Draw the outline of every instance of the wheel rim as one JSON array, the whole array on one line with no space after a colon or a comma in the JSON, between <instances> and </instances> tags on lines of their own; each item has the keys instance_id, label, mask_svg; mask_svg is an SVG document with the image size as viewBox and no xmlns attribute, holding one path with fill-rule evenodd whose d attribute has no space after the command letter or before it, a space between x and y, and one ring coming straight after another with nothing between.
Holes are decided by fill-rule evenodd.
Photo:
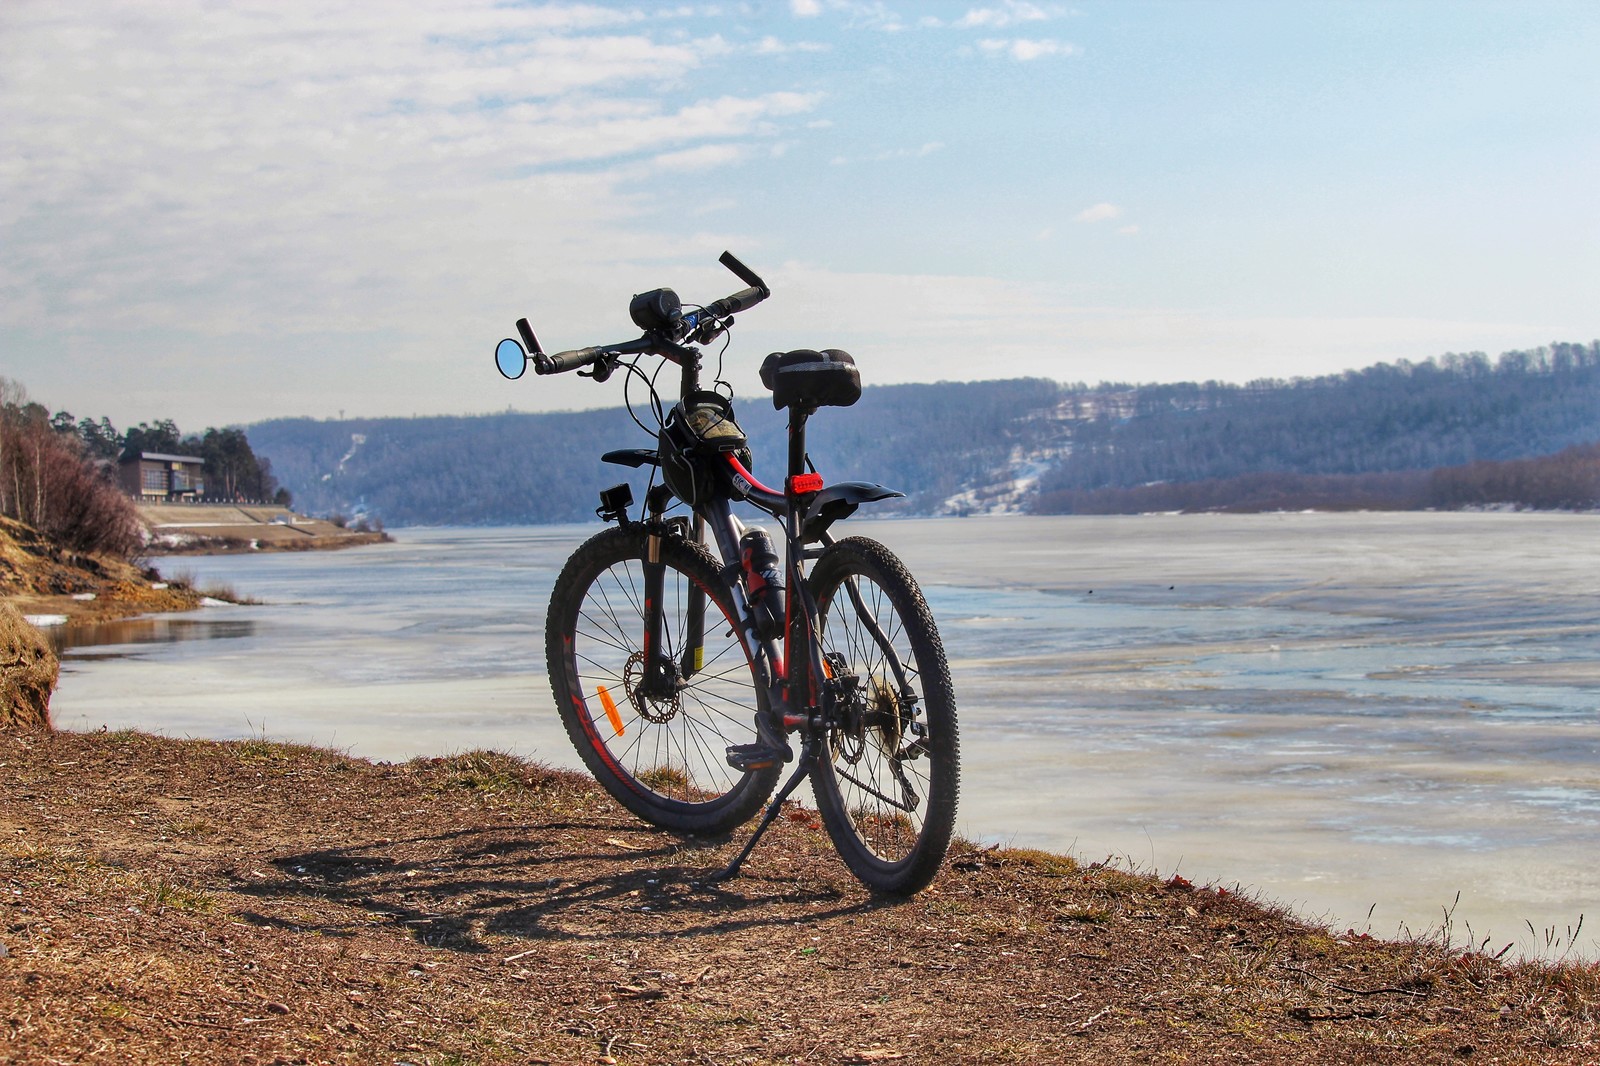
<instances>
[{"instance_id":1,"label":"wheel rim","mask_svg":"<svg viewBox=\"0 0 1600 1066\"><path fill-rule=\"evenodd\" d=\"M708 594L701 656L686 681L676 666L671 670L677 691L650 697L642 692L644 577L638 560L625 560L603 569L587 587L573 626L574 691L584 726L607 764L634 790L673 802L691 805L713 804L737 788L746 776L726 765L725 750L731 744L749 743L754 736L753 715L758 698L746 653L716 598ZM686 574L668 565L663 589L664 649L675 665L684 660L687 608L693 583Z\"/></svg>"},{"instance_id":2,"label":"wheel rim","mask_svg":"<svg viewBox=\"0 0 1600 1066\"><path fill-rule=\"evenodd\" d=\"M828 742L829 772L854 836L876 858L891 865L910 859L923 833L934 770L928 753L919 668L901 617L885 590L867 576L850 577L902 667L903 674L895 672L889 656L858 611L843 584L833 590L821 607L823 647L834 664L844 663L846 684L854 688L841 702Z\"/></svg>"}]
</instances>

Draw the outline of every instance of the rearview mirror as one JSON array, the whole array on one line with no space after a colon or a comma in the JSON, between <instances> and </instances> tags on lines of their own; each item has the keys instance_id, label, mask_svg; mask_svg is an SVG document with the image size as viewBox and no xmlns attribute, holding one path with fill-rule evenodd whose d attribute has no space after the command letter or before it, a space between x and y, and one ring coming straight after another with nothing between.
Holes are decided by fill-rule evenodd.
<instances>
[{"instance_id":1,"label":"rearview mirror","mask_svg":"<svg viewBox=\"0 0 1600 1066\"><path fill-rule=\"evenodd\" d=\"M523 348L515 339L505 338L497 345L495 356L497 368L502 375L508 379L514 380L522 376L526 369L527 355Z\"/></svg>"}]
</instances>

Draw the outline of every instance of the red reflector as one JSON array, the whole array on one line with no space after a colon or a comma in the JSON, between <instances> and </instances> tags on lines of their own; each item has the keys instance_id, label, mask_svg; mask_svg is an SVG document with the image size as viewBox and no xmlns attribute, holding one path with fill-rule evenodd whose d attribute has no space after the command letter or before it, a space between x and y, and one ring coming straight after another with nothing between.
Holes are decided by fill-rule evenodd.
<instances>
[{"instance_id":1,"label":"red reflector","mask_svg":"<svg viewBox=\"0 0 1600 1066\"><path fill-rule=\"evenodd\" d=\"M822 475L815 473L804 474L792 476L789 480L790 492L795 495L817 492L823 488L824 484Z\"/></svg>"}]
</instances>

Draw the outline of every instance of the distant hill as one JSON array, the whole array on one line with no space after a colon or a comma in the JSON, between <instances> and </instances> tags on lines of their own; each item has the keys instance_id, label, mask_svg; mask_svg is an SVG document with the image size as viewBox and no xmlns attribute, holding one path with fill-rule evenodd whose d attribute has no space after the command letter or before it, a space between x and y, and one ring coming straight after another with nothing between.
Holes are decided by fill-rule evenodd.
<instances>
[{"instance_id":1,"label":"distant hill","mask_svg":"<svg viewBox=\"0 0 1600 1066\"><path fill-rule=\"evenodd\" d=\"M308 419L273 420L248 427L249 439L292 493L297 507L309 513L371 514L390 524L532 524L577 521L593 516L598 489L629 479L642 499L642 476L600 462L600 453L615 448L652 446L654 440L618 408L579 412L494 414L477 416L320 421ZM854 408L821 410L810 422L810 453L830 480L873 480L908 492L906 509L931 514L948 498L1006 466L1012 454L1046 445L1029 415L1048 416L1065 390L1053 381L1027 379L963 384L902 385L868 388ZM780 483L787 452L785 421L765 393L736 401L736 414L751 441L757 477Z\"/></svg>"},{"instance_id":2,"label":"distant hill","mask_svg":"<svg viewBox=\"0 0 1600 1066\"><path fill-rule=\"evenodd\" d=\"M1494 361L1477 352L1309 379L1227 384L1069 386L1042 379L868 387L855 408L822 410L811 422L810 451L826 477L879 481L909 493L902 512L924 514L1070 510L1086 494L1163 483L1218 483L1255 474L1354 475L1427 470L1482 461L1529 458L1600 440L1600 342L1507 353ZM650 445L651 439L619 407L580 412L326 421L278 419L249 427L249 439L304 511L374 516L389 524L534 524L591 518L597 491L632 472L599 463L601 451ZM737 398L737 414L752 443L758 477L778 482L787 450L782 416L762 394Z\"/></svg>"},{"instance_id":3,"label":"distant hill","mask_svg":"<svg viewBox=\"0 0 1600 1066\"><path fill-rule=\"evenodd\" d=\"M1530 352L1508 352L1493 364L1481 353L1448 356L1418 364L1379 365L1345 374L1290 381L1263 381L1241 386L1215 383L1101 388L1099 409L1071 429L1071 450L1041 481L1040 492L1132 487L1153 482L1190 482L1262 473L1353 474L1429 469L1484 460L1507 460L1547 454L1600 439L1600 341L1590 345L1560 344Z\"/></svg>"}]
</instances>

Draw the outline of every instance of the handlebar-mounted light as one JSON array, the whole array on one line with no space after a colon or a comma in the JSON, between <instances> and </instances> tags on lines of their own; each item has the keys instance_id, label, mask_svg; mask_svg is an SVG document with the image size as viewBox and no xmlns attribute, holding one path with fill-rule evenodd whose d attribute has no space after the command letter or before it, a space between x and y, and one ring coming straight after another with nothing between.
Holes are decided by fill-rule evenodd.
<instances>
[{"instance_id":1,"label":"handlebar-mounted light","mask_svg":"<svg viewBox=\"0 0 1600 1066\"><path fill-rule=\"evenodd\" d=\"M682 305L679 296L671 288L660 288L633 296L629 308L631 320L641 329L649 333L660 333L669 336L677 336L682 318Z\"/></svg>"}]
</instances>

